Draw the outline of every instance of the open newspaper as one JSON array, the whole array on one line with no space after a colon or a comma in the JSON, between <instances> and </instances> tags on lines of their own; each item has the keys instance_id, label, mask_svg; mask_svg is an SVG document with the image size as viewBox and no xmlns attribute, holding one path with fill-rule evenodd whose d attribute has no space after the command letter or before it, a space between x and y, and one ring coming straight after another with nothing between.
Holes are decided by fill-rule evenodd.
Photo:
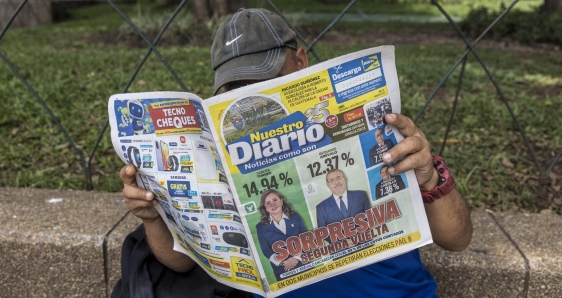
<instances>
[{"instance_id":1,"label":"open newspaper","mask_svg":"<svg viewBox=\"0 0 562 298\"><path fill-rule=\"evenodd\" d=\"M273 297L307 285L414 249L432 242L419 188L413 171L391 176L381 156L404 138L399 131L383 121L386 113L400 113L400 97L393 46L385 46L363 50L327 61L289 75L222 94L203 101L194 94L179 92L158 92L112 95L109 102L112 143L122 160L138 167L137 184L154 192L159 203L156 207L174 237L174 249L188 255L217 280L230 286L269 297Z\"/></svg>"}]
</instances>

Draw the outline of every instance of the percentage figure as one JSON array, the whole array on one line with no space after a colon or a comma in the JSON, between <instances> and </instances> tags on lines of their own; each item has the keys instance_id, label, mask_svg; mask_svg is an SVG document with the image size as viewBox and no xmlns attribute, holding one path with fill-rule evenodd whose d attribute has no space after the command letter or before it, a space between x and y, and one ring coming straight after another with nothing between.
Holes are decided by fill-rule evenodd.
<instances>
[{"instance_id":1,"label":"percentage figure","mask_svg":"<svg viewBox=\"0 0 562 298\"><path fill-rule=\"evenodd\" d=\"M257 181L253 181L242 186L246 192L247 196L251 197L252 195L259 196L265 191L271 189L278 189L280 185L277 180L277 176L273 175L268 177L264 177ZM284 173L279 173L278 178L283 182L283 186L292 185L293 181L288 175L288 171ZM261 189L257 188L261 185Z\"/></svg>"},{"instance_id":2,"label":"percentage figure","mask_svg":"<svg viewBox=\"0 0 562 298\"><path fill-rule=\"evenodd\" d=\"M292 178L288 177L288 172L284 172L286 173L280 173L279 176L280 180L284 181L283 182L283 186L290 185L292 185L293 181Z\"/></svg>"},{"instance_id":3,"label":"percentage figure","mask_svg":"<svg viewBox=\"0 0 562 298\"><path fill-rule=\"evenodd\" d=\"M334 169L340 169L340 165L344 167L350 166L354 164L354 159L350 155L350 151L342 153L339 155L334 155L330 157L325 158L325 159L308 164L307 167L309 169L311 177L315 177L321 175L323 175ZM338 161L345 161L345 165ZM325 166L326 167L322 166L321 161L323 161Z\"/></svg>"},{"instance_id":4,"label":"percentage figure","mask_svg":"<svg viewBox=\"0 0 562 298\"><path fill-rule=\"evenodd\" d=\"M354 164L354 159L350 157L350 153L349 151L346 153L342 153L341 156L342 160L346 161L345 162L345 166L352 165Z\"/></svg>"}]
</instances>

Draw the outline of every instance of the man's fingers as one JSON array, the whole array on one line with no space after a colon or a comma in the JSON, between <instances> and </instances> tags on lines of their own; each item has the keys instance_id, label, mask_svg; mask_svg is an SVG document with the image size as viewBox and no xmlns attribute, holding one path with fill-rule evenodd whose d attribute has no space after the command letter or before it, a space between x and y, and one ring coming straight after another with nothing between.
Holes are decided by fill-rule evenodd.
<instances>
[{"instance_id":1,"label":"man's fingers","mask_svg":"<svg viewBox=\"0 0 562 298\"><path fill-rule=\"evenodd\" d=\"M419 131L417 127L413 121L409 118L400 114L389 114L385 115L385 121L389 124L394 126L398 128L400 132L404 137L408 137L413 135L417 133Z\"/></svg>"},{"instance_id":2,"label":"man's fingers","mask_svg":"<svg viewBox=\"0 0 562 298\"><path fill-rule=\"evenodd\" d=\"M404 136L404 140L393 147L382 156L383 161L387 163L395 163L387 170L391 174L399 174L414 169L419 184L421 185L433 179L435 170L433 169L433 165L431 153L428 142L423 133L410 118L404 116L399 114L386 114L385 121L389 124L395 126L400 132ZM434 188L431 185L429 189Z\"/></svg>"},{"instance_id":3,"label":"man's fingers","mask_svg":"<svg viewBox=\"0 0 562 298\"><path fill-rule=\"evenodd\" d=\"M136 168L132 165L125 165L120 171L120 177L124 184L134 184L135 182L135 178Z\"/></svg>"},{"instance_id":4,"label":"man's fingers","mask_svg":"<svg viewBox=\"0 0 562 298\"><path fill-rule=\"evenodd\" d=\"M153 193L149 191L140 188L132 184L125 184L124 188L123 189L123 196L127 199L134 200L138 200L149 201L153 199Z\"/></svg>"},{"instance_id":5,"label":"man's fingers","mask_svg":"<svg viewBox=\"0 0 562 298\"><path fill-rule=\"evenodd\" d=\"M129 199L126 198L125 200L125 204L128 209L135 214L136 210L139 210L143 208L147 208L154 207L154 205L152 201L143 200Z\"/></svg>"},{"instance_id":6,"label":"man's fingers","mask_svg":"<svg viewBox=\"0 0 562 298\"><path fill-rule=\"evenodd\" d=\"M389 169L389 173L394 174L402 173L412 169L416 169L416 171L428 171L432 168L431 164L427 165L427 159L422 152L417 152L419 153L412 154L408 156L402 160L398 162L393 164Z\"/></svg>"},{"instance_id":7,"label":"man's fingers","mask_svg":"<svg viewBox=\"0 0 562 298\"><path fill-rule=\"evenodd\" d=\"M418 136L413 136L406 138L402 141L383 154L382 158L383 158L384 162L389 163L393 162L405 156L421 151L426 147L424 139Z\"/></svg>"}]
</instances>

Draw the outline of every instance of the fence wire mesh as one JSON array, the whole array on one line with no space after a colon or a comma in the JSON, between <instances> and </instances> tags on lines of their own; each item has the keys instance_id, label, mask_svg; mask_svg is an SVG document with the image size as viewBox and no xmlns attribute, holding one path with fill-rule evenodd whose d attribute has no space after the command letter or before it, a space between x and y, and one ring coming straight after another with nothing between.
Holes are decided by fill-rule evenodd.
<instances>
[{"instance_id":1,"label":"fence wire mesh","mask_svg":"<svg viewBox=\"0 0 562 298\"><path fill-rule=\"evenodd\" d=\"M472 55L478 62L489 80L493 85L498 97L502 101L521 137L541 179L545 179L562 156L562 148L557 152L546 167L542 166L522 124L521 124L512 107L509 100L504 94L500 85L495 78L490 69L475 47L490 30L504 18L520 0L515 0L500 13L477 38L471 41L463 34L458 25L438 1L431 0L432 4L440 11L457 33L459 38L466 44L466 49L435 86L424 104L413 119L417 121L424 113L438 92L461 64L452 104L439 154L443 154L450 131L455 119L455 113L460 104L459 100L468 56ZM2 53L0 44L0 59L39 103L57 126L60 132L71 146L78 157L84 172L85 188L92 191L95 187L92 178L92 162L95 158L99 145L103 138L109 138L107 131L108 121L103 125L87 157L82 151L82 147L70 135L41 95L34 88L18 68ZM154 53L183 91L189 91L180 77L158 49L158 44L165 32L181 10L185 8L187 0L181 1L167 20L154 39L150 41L130 18L111 0L106 1L136 33L146 45L146 51L141 60L136 66L122 90L123 94L127 92L150 56ZM307 51L319 62L324 61L315 49L319 42L329 31L333 29L349 10L356 4L357 0L349 1L344 8L320 34L310 41L305 38L289 20L273 1L266 0L271 9L281 16L295 32ZM29 5L28 0L23 0L19 2L15 0L6 0L2 14L5 21L0 36L0 43L17 16ZM36 10L30 8L28 13L35 14Z\"/></svg>"}]
</instances>

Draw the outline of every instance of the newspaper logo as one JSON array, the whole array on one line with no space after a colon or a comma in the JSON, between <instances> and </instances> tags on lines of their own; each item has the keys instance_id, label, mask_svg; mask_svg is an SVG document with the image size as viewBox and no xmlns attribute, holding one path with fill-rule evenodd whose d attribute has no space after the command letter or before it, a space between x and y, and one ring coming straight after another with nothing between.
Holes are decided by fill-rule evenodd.
<instances>
[{"instance_id":1,"label":"newspaper logo","mask_svg":"<svg viewBox=\"0 0 562 298\"><path fill-rule=\"evenodd\" d=\"M236 278L247 279L254 281L258 281L258 277L257 279L258 274L257 269L252 261L251 261L247 259L236 257L232 257L231 260L233 264L233 268L235 273Z\"/></svg>"},{"instance_id":2,"label":"newspaper logo","mask_svg":"<svg viewBox=\"0 0 562 298\"><path fill-rule=\"evenodd\" d=\"M254 202L251 202L246 204L245 203L244 207L247 214L252 214L258 211Z\"/></svg>"},{"instance_id":3,"label":"newspaper logo","mask_svg":"<svg viewBox=\"0 0 562 298\"><path fill-rule=\"evenodd\" d=\"M157 102L153 102L149 105L147 107L149 113L152 117L152 121L154 126L156 135L180 134L185 133L201 133L201 126L199 122L193 105L190 105L188 99L173 99L171 100L164 100Z\"/></svg>"},{"instance_id":4,"label":"newspaper logo","mask_svg":"<svg viewBox=\"0 0 562 298\"><path fill-rule=\"evenodd\" d=\"M380 63L376 54L372 56L365 58L363 58L362 61L361 60L365 72L372 70L376 68L380 67Z\"/></svg>"},{"instance_id":5,"label":"newspaper logo","mask_svg":"<svg viewBox=\"0 0 562 298\"><path fill-rule=\"evenodd\" d=\"M226 145L226 149L229 155L232 166L237 166L240 171L244 174L265 168L286 160L332 143L330 136L325 133L324 126L316 122L323 122L324 117L329 115L327 110L321 108L329 103L325 102L307 112L309 116L304 115L302 112L298 111L258 130L248 134ZM322 115L322 118L316 116Z\"/></svg>"},{"instance_id":6,"label":"newspaper logo","mask_svg":"<svg viewBox=\"0 0 562 298\"><path fill-rule=\"evenodd\" d=\"M318 192L318 188L316 183L314 182L310 182L303 188L303 192L307 195L312 195L317 193Z\"/></svg>"}]
</instances>

